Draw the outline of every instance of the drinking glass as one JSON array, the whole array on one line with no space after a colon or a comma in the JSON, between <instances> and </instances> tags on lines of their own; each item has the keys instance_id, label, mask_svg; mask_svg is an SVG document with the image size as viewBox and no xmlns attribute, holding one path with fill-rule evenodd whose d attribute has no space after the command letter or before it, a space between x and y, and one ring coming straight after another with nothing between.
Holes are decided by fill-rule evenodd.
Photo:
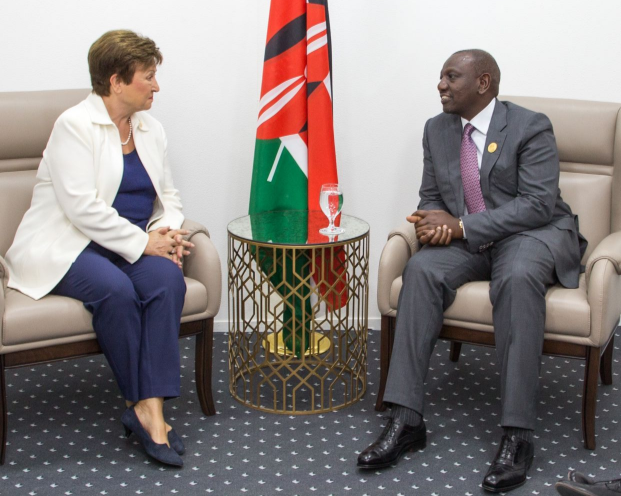
<instances>
[{"instance_id":1,"label":"drinking glass","mask_svg":"<svg viewBox=\"0 0 621 496\"><path fill-rule=\"evenodd\" d=\"M342 191L339 185L334 183L322 185L320 195L320 206L323 212L329 220L329 225L325 228L319 230L320 233L326 235L334 235L341 234L346 231L342 228L334 225L334 221L341 211L343 202Z\"/></svg>"}]
</instances>

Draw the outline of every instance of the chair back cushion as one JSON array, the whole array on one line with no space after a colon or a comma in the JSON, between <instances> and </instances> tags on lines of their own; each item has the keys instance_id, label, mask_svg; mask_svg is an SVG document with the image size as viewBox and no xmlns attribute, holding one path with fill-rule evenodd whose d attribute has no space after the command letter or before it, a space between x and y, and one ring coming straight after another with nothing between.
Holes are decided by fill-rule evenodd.
<instances>
[{"instance_id":1,"label":"chair back cushion","mask_svg":"<svg viewBox=\"0 0 621 496\"><path fill-rule=\"evenodd\" d=\"M30 206L36 173L55 121L62 112L83 100L90 93L88 89L27 92L12 92L0 93L0 255L4 256L12 242L18 226L25 212Z\"/></svg>"},{"instance_id":2,"label":"chair back cushion","mask_svg":"<svg viewBox=\"0 0 621 496\"><path fill-rule=\"evenodd\" d=\"M548 98L501 96L500 100L507 100L534 111L543 113L549 117L553 126L559 152L561 172L560 177L561 196L571 207L573 212L579 216L580 230L589 243L583 262L602 239L612 232L621 231L621 103L612 103Z\"/></svg>"}]
</instances>

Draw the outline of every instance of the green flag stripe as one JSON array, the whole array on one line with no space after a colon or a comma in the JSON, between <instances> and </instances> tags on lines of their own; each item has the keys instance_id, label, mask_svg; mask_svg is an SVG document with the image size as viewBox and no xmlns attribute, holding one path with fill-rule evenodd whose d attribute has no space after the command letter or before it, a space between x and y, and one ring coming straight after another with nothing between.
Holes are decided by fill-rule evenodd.
<instances>
[{"instance_id":1,"label":"green flag stripe","mask_svg":"<svg viewBox=\"0 0 621 496\"><path fill-rule=\"evenodd\" d=\"M249 210L249 214L278 210L307 210L308 179L286 147L282 149L275 167L275 162L282 144L281 139L267 140L256 140ZM287 347L298 356L302 355L309 345L309 331L311 323L309 319L312 314L309 287L300 283L310 276L309 262L303 250L293 259L287 261L280 259L275 260L270 249L260 248L255 254L257 263L268 277L276 290L283 298L282 325L283 339ZM260 238L271 239L270 229L282 230L283 226L258 225L252 224L253 233L260 233ZM306 243L307 233L291 229L294 238L289 241L293 244Z\"/></svg>"},{"instance_id":2,"label":"green flag stripe","mask_svg":"<svg viewBox=\"0 0 621 496\"><path fill-rule=\"evenodd\" d=\"M250 214L266 211L281 210L307 210L307 196L308 182L307 178L286 148L283 149L271 181L267 181L281 145L281 139L273 140L256 140L253 172L249 211Z\"/></svg>"}]
</instances>

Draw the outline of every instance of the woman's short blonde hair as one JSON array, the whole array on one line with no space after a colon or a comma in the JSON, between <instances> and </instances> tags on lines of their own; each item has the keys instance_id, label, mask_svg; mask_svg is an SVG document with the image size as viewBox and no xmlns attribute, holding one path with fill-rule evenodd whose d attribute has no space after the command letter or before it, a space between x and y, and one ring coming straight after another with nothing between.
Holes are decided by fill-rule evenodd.
<instances>
[{"instance_id":1,"label":"woman's short blonde hair","mask_svg":"<svg viewBox=\"0 0 621 496\"><path fill-rule=\"evenodd\" d=\"M116 73L125 84L130 84L137 68L145 68L162 63L163 57L159 49L152 40L129 30L113 30L105 33L97 40L93 44L89 49L88 58L89 69L93 91L99 96L110 96L110 77Z\"/></svg>"}]
</instances>

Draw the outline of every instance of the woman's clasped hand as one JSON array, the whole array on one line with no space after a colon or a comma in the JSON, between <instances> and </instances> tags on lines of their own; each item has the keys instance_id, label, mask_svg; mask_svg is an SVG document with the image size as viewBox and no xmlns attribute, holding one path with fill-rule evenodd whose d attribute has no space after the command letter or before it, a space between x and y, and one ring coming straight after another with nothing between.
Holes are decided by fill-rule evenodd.
<instances>
[{"instance_id":1,"label":"woman's clasped hand","mask_svg":"<svg viewBox=\"0 0 621 496\"><path fill-rule=\"evenodd\" d=\"M184 239L183 236L189 234L189 231L182 229L171 229L168 227L163 227L148 233L149 237L147 245L144 252L145 255L158 256L170 259L175 262L181 269L183 264L183 257L190 255L190 249L194 247L194 244Z\"/></svg>"}]
</instances>

